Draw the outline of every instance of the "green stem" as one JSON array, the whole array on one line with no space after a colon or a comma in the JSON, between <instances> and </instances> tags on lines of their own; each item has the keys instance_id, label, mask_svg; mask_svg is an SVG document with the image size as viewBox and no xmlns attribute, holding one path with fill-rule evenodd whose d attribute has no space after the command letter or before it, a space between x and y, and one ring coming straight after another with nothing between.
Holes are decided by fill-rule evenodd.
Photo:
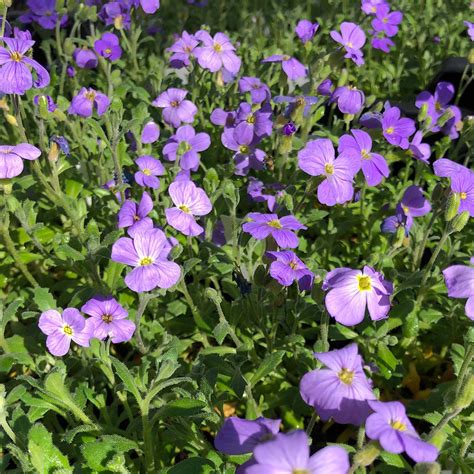
<instances>
[{"instance_id":1,"label":"green stem","mask_svg":"<svg viewBox=\"0 0 474 474\"><path fill-rule=\"evenodd\" d=\"M8 436L9 436L13 443L16 444L17 440L15 434L9 425L4 415L0 415L0 425Z\"/></svg>"},{"instance_id":2,"label":"green stem","mask_svg":"<svg viewBox=\"0 0 474 474\"><path fill-rule=\"evenodd\" d=\"M441 213L441 211L433 211L433 213L427 227L426 228L420 244L418 245L413 259L414 263L413 270L417 270L419 268L424 251L426 247L427 242L430 233L437 218Z\"/></svg>"},{"instance_id":3,"label":"green stem","mask_svg":"<svg viewBox=\"0 0 474 474\"><path fill-rule=\"evenodd\" d=\"M219 322L226 325L228 333L236 346L238 349L242 344L242 342L240 341L231 325L228 322L225 316L220 303L217 301L213 300L214 303L218 312L219 318Z\"/></svg>"},{"instance_id":4,"label":"green stem","mask_svg":"<svg viewBox=\"0 0 474 474\"><path fill-rule=\"evenodd\" d=\"M469 370L471 364L474 357L474 345L472 343L468 345L463 362L460 369L456 388L456 396L458 396L461 391L464 381Z\"/></svg>"},{"instance_id":5,"label":"green stem","mask_svg":"<svg viewBox=\"0 0 474 474\"><path fill-rule=\"evenodd\" d=\"M307 428L306 431L307 436L310 437L316 423L319 417L316 412L314 412L310 420Z\"/></svg>"},{"instance_id":6,"label":"green stem","mask_svg":"<svg viewBox=\"0 0 474 474\"><path fill-rule=\"evenodd\" d=\"M7 17L8 6L4 5L2 13L2 20L0 33L0 37L3 37L4 35Z\"/></svg>"},{"instance_id":7,"label":"green stem","mask_svg":"<svg viewBox=\"0 0 474 474\"><path fill-rule=\"evenodd\" d=\"M320 329L320 336L322 344L322 351L328 351L329 349L328 335L329 327L329 315L326 310L323 310L323 312L321 316Z\"/></svg>"},{"instance_id":8,"label":"green stem","mask_svg":"<svg viewBox=\"0 0 474 474\"><path fill-rule=\"evenodd\" d=\"M461 409L458 409L448 413L445 413L437 425L435 425L428 435L427 440L429 441L437 435L446 425L460 413Z\"/></svg>"},{"instance_id":9,"label":"green stem","mask_svg":"<svg viewBox=\"0 0 474 474\"><path fill-rule=\"evenodd\" d=\"M153 452L153 441L150 421L149 418L149 403L145 399L141 405L141 416L143 436L144 445L145 461L145 473L155 473L155 462Z\"/></svg>"},{"instance_id":10,"label":"green stem","mask_svg":"<svg viewBox=\"0 0 474 474\"><path fill-rule=\"evenodd\" d=\"M135 331L138 347L141 354L145 354L149 351L144 344L140 332L140 327L141 319L146 308L149 302L153 297L153 295L145 293L139 293L139 305L135 317L136 331Z\"/></svg>"}]
</instances>

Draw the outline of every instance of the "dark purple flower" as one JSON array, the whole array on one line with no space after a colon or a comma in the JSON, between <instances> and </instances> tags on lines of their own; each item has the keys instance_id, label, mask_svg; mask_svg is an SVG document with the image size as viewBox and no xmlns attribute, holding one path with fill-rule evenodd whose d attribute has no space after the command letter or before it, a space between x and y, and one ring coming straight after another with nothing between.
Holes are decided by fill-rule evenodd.
<instances>
[{"instance_id":1,"label":"dark purple flower","mask_svg":"<svg viewBox=\"0 0 474 474\"><path fill-rule=\"evenodd\" d=\"M15 146L7 145L0 145L0 179L9 179L20 175L24 167L23 160L36 160L41 155L41 151L34 146L27 143L21 143Z\"/></svg>"},{"instance_id":2,"label":"dark purple flower","mask_svg":"<svg viewBox=\"0 0 474 474\"><path fill-rule=\"evenodd\" d=\"M236 111L225 111L220 108L215 108L211 114L210 119L211 123L215 125L223 126L229 129L234 128L236 115Z\"/></svg>"},{"instance_id":3,"label":"dark purple flower","mask_svg":"<svg viewBox=\"0 0 474 474\"><path fill-rule=\"evenodd\" d=\"M56 10L56 0L28 0L27 3L29 10L26 14L20 16L19 19L22 23L26 23L37 22L42 28L51 30L54 29L58 21L60 22L60 26L64 26L68 19L67 15L63 15L60 19Z\"/></svg>"},{"instance_id":4,"label":"dark purple flower","mask_svg":"<svg viewBox=\"0 0 474 474\"><path fill-rule=\"evenodd\" d=\"M181 123L192 123L197 112L197 107L190 101L185 99L188 93L188 91L181 89L171 88L160 94L152 103L153 106L163 108L163 117L165 122L175 127L179 127Z\"/></svg>"},{"instance_id":5,"label":"dark purple flower","mask_svg":"<svg viewBox=\"0 0 474 474\"><path fill-rule=\"evenodd\" d=\"M252 103L257 104L261 103L270 99L270 91L267 85L262 82L259 78L244 76L239 81L239 89L241 93L250 92Z\"/></svg>"},{"instance_id":6,"label":"dark purple flower","mask_svg":"<svg viewBox=\"0 0 474 474\"><path fill-rule=\"evenodd\" d=\"M100 39L95 41L94 46L95 51L101 56L112 61L120 59L122 52L119 39L115 33L105 32Z\"/></svg>"},{"instance_id":7,"label":"dark purple flower","mask_svg":"<svg viewBox=\"0 0 474 474\"><path fill-rule=\"evenodd\" d=\"M268 57L261 61L264 63L273 62L280 62L283 70L287 76L291 80L296 80L302 77L306 77L308 72L306 67L300 62L296 59L290 56L286 55L280 55L276 54Z\"/></svg>"},{"instance_id":8,"label":"dark purple flower","mask_svg":"<svg viewBox=\"0 0 474 474\"><path fill-rule=\"evenodd\" d=\"M200 66L213 72L223 69L234 75L239 72L241 65L241 60L235 53L235 48L225 34L220 32L212 37L207 31L201 30L194 35L203 44L195 49L194 52Z\"/></svg>"},{"instance_id":9,"label":"dark purple flower","mask_svg":"<svg viewBox=\"0 0 474 474\"><path fill-rule=\"evenodd\" d=\"M390 12L390 5L382 4L377 6L376 11L376 17L372 21L372 26L376 32L381 32L385 33L387 37L392 37L396 35L398 31L398 25L402 22L403 18L403 14L398 11Z\"/></svg>"},{"instance_id":10,"label":"dark purple flower","mask_svg":"<svg viewBox=\"0 0 474 474\"><path fill-rule=\"evenodd\" d=\"M254 202L266 202L270 212L274 212L277 206L276 198L279 196L284 188L281 184L277 183L271 184L265 184L261 181L253 177L249 177L249 183L247 189L248 194ZM272 194L268 194L269 189L277 193L276 195Z\"/></svg>"},{"instance_id":11,"label":"dark purple flower","mask_svg":"<svg viewBox=\"0 0 474 474\"><path fill-rule=\"evenodd\" d=\"M265 239L271 235L274 239L280 248L296 248L298 245L298 239L294 231L308 228L301 224L294 216L290 215L280 218L275 214L249 213L247 217L247 221L243 224L242 228L244 232L249 233L257 240L261 240Z\"/></svg>"},{"instance_id":12,"label":"dark purple flower","mask_svg":"<svg viewBox=\"0 0 474 474\"><path fill-rule=\"evenodd\" d=\"M438 456L438 451L436 447L422 440L406 415L405 407L399 402L390 402L368 401L369 405L375 413L371 414L367 419L366 424L366 434L371 439L379 441L383 449L389 452L397 454L404 452L412 459L416 462L434 462Z\"/></svg>"},{"instance_id":13,"label":"dark purple flower","mask_svg":"<svg viewBox=\"0 0 474 474\"><path fill-rule=\"evenodd\" d=\"M44 101L46 106L46 110L51 113L55 111L57 108L57 106L51 96L47 95L37 95L34 97L34 101L35 105L39 106L41 101Z\"/></svg>"},{"instance_id":14,"label":"dark purple flower","mask_svg":"<svg viewBox=\"0 0 474 474\"><path fill-rule=\"evenodd\" d=\"M254 111L251 105L245 102L242 102L236 112L234 125L237 134L244 134L249 129L253 137L257 140L261 140L263 137L271 135L273 126L272 117L272 110L269 104L266 104Z\"/></svg>"},{"instance_id":15,"label":"dark purple flower","mask_svg":"<svg viewBox=\"0 0 474 474\"><path fill-rule=\"evenodd\" d=\"M156 177L165 174L165 170L161 162L153 157L148 155L144 155L139 157L135 162L139 166L140 171L136 172L134 177L137 184L143 187L149 187L153 189L158 189L160 185L160 180Z\"/></svg>"},{"instance_id":16,"label":"dark purple flower","mask_svg":"<svg viewBox=\"0 0 474 474\"><path fill-rule=\"evenodd\" d=\"M79 92L72 100L70 107L68 109L68 113L74 115L78 115L82 117L90 117L93 113L94 105L96 106L98 115L101 116L106 112L110 104L110 100L105 94L96 91L91 88L87 89L83 87Z\"/></svg>"},{"instance_id":17,"label":"dark purple flower","mask_svg":"<svg viewBox=\"0 0 474 474\"><path fill-rule=\"evenodd\" d=\"M401 113L399 107L389 107L384 113L382 117L382 125L383 135L388 142L403 149L409 149L409 138L416 132L415 123L412 119L406 118L400 118Z\"/></svg>"},{"instance_id":18,"label":"dark purple flower","mask_svg":"<svg viewBox=\"0 0 474 474\"><path fill-rule=\"evenodd\" d=\"M443 270L443 274L449 297L454 298L467 298L465 309L466 315L472 320L474 320L474 267L465 265L454 265ZM471 258L471 264L474 264L474 258Z\"/></svg>"},{"instance_id":19,"label":"dark purple flower","mask_svg":"<svg viewBox=\"0 0 474 474\"><path fill-rule=\"evenodd\" d=\"M294 123L290 121L283 126L281 130L284 136L291 136L295 134L297 130L297 128Z\"/></svg>"},{"instance_id":20,"label":"dark purple flower","mask_svg":"<svg viewBox=\"0 0 474 474\"><path fill-rule=\"evenodd\" d=\"M317 22L313 23L310 21L305 19L301 19L298 23L295 29L295 33L302 42L304 44L312 40L316 33L319 27L319 25Z\"/></svg>"},{"instance_id":21,"label":"dark purple flower","mask_svg":"<svg viewBox=\"0 0 474 474\"><path fill-rule=\"evenodd\" d=\"M170 63L173 68L179 68L186 67L190 65L190 58L194 57L194 53L197 46L198 46L199 42L194 36L190 34L183 30L181 37L178 38L172 46L166 50L173 53L170 58Z\"/></svg>"},{"instance_id":22,"label":"dark purple flower","mask_svg":"<svg viewBox=\"0 0 474 474\"><path fill-rule=\"evenodd\" d=\"M318 85L317 91L320 95L327 96L329 96L328 97L332 95L333 81L332 83L331 79L328 78L324 80Z\"/></svg>"},{"instance_id":23,"label":"dark purple flower","mask_svg":"<svg viewBox=\"0 0 474 474\"><path fill-rule=\"evenodd\" d=\"M96 55L93 51L86 48L76 48L73 54L73 58L79 68L88 69L93 69L97 67L98 63L98 59Z\"/></svg>"},{"instance_id":24,"label":"dark purple flower","mask_svg":"<svg viewBox=\"0 0 474 474\"><path fill-rule=\"evenodd\" d=\"M383 221L381 225L381 231L384 233L396 234L400 227L403 227L405 232L405 236L408 236L413 223L413 218L406 215L401 208L397 205L396 214L385 219Z\"/></svg>"},{"instance_id":25,"label":"dark purple flower","mask_svg":"<svg viewBox=\"0 0 474 474\"><path fill-rule=\"evenodd\" d=\"M144 144L148 144L156 142L159 139L160 135L160 129L158 125L154 122L150 121L145 124L141 136L141 142Z\"/></svg>"},{"instance_id":26,"label":"dark purple flower","mask_svg":"<svg viewBox=\"0 0 474 474\"><path fill-rule=\"evenodd\" d=\"M408 219L415 217L420 217L425 215L431 211L431 206L429 202L425 197L421 188L415 185L412 185L407 188L404 193L399 207L404 213Z\"/></svg>"},{"instance_id":27,"label":"dark purple flower","mask_svg":"<svg viewBox=\"0 0 474 474\"><path fill-rule=\"evenodd\" d=\"M147 216L153 210L153 201L147 192L143 192L142 197L139 204L130 200L126 200L123 204L118 214L118 228L126 228L129 235L133 237L140 231L153 228L153 221Z\"/></svg>"},{"instance_id":28,"label":"dark purple flower","mask_svg":"<svg viewBox=\"0 0 474 474\"><path fill-rule=\"evenodd\" d=\"M346 51L345 58L350 59L358 66L364 64L363 54L361 50L366 41L366 37L364 31L356 24L349 22L343 22L340 27L341 33L332 30L330 33L331 38L342 45Z\"/></svg>"},{"instance_id":29,"label":"dark purple flower","mask_svg":"<svg viewBox=\"0 0 474 474\"><path fill-rule=\"evenodd\" d=\"M7 94L16 94L23 95L25 92L33 87L38 88L44 88L50 83L50 77L48 71L35 60L27 56L27 52L35 43L35 41L4 37L3 40L7 47L0 46L0 92ZM36 72L37 79L33 79L31 68Z\"/></svg>"},{"instance_id":30,"label":"dark purple flower","mask_svg":"<svg viewBox=\"0 0 474 474\"><path fill-rule=\"evenodd\" d=\"M365 96L363 92L352 86L343 86L336 88L331 97L332 102L337 102L338 108L342 113L355 115L361 111L363 107L365 99Z\"/></svg>"},{"instance_id":31,"label":"dark purple flower","mask_svg":"<svg viewBox=\"0 0 474 474\"><path fill-rule=\"evenodd\" d=\"M101 20L107 25L114 25L115 28L129 30L131 22L130 11L129 6L119 1L112 1L114 2L109 2L103 5L98 15Z\"/></svg>"},{"instance_id":32,"label":"dark purple flower","mask_svg":"<svg viewBox=\"0 0 474 474\"><path fill-rule=\"evenodd\" d=\"M288 250L286 251L270 251L265 254L273 261L270 265L270 275L283 286L291 286L295 280L296 281L301 292L302 291L311 291L314 279L314 275L302 261L298 258L294 252Z\"/></svg>"}]
</instances>

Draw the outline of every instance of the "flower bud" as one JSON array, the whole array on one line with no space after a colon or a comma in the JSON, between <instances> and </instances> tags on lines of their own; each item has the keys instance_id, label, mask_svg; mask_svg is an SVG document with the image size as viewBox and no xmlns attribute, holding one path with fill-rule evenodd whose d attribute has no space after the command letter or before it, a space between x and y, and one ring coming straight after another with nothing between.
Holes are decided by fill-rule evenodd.
<instances>
[{"instance_id":1,"label":"flower bud","mask_svg":"<svg viewBox=\"0 0 474 474\"><path fill-rule=\"evenodd\" d=\"M431 197L432 204L442 200L445 190L441 184L439 183L437 183L433 190Z\"/></svg>"},{"instance_id":2,"label":"flower bud","mask_svg":"<svg viewBox=\"0 0 474 474\"><path fill-rule=\"evenodd\" d=\"M12 6L12 0L0 0L0 7L7 7L7 8Z\"/></svg>"},{"instance_id":3,"label":"flower bud","mask_svg":"<svg viewBox=\"0 0 474 474\"><path fill-rule=\"evenodd\" d=\"M52 141L48 155L48 160L53 163L56 162L59 156L59 153L60 149L57 143L53 142Z\"/></svg>"},{"instance_id":4,"label":"flower bud","mask_svg":"<svg viewBox=\"0 0 474 474\"><path fill-rule=\"evenodd\" d=\"M15 116L12 115L8 113L6 113L5 116L6 119L9 124L14 126L18 126L18 123L15 117Z\"/></svg>"},{"instance_id":5,"label":"flower bud","mask_svg":"<svg viewBox=\"0 0 474 474\"><path fill-rule=\"evenodd\" d=\"M445 218L447 222L449 222L457 215L461 200L460 195L459 193L452 193L448 198L446 205L445 214Z\"/></svg>"},{"instance_id":6,"label":"flower bud","mask_svg":"<svg viewBox=\"0 0 474 474\"><path fill-rule=\"evenodd\" d=\"M10 179L0 179L0 188L3 188L3 193L6 195L8 195L12 193L12 180Z\"/></svg>"},{"instance_id":7,"label":"flower bud","mask_svg":"<svg viewBox=\"0 0 474 474\"><path fill-rule=\"evenodd\" d=\"M445 125L453 116L452 110L448 109L438 118L437 123L437 125L441 127Z\"/></svg>"},{"instance_id":8,"label":"flower bud","mask_svg":"<svg viewBox=\"0 0 474 474\"><path fill-rule=\"evenodd\" d=\"M123 19L122 15L119 15L114 18L114 27L119 30L123 28Z\"/></svg>"},{"instance_id":9,"label":"flower bud","mask_svg":"<svg viewBox=\"0 0 474 474\"><path fill-rule=\"evenodd\" d=\"M414 470L415 474L440 474L441 470L441 466L437 463L436 462L428 463L423 462L421 463L417 463L415 466Z\"/></svg>"},{"instance_id":10,"label":"flower bud","mask_svg":"<svg viewBox=\"0 0 474 474\"><path fill-rule=\"evenodd\" d=\"M405 237L405 228L402 224L397 228L396 232L395 237L393 244L393 248L400 248L403 244Z\"/></svg>"},{"instance_id":11,"label":"flower bud","mask_svg":"<svg viewBox=\"0 0 474 474\"><path fill-rule=\"evenodd\" d=\"M377 442L372 442L368 444L355 454L354 459L354 464L358 466L368 466L372 464L381 452L381 448Z\"/></svg>"},{"instance_id":12,"label":"flower bud","mask_svg":"<svg viewBox=\"0 0 474 474\"><path fill-rule=\"evenodd\" d=\"M292 147L293 137L284 135L281 138L279 145L278 150L282 155L286 155L292 151Z\"/></svg>"},{"instance_id":13,"label":"flower bud","mask_svg":"<svg viewBox=\"0 0 474 474\"><path fill-rule=\"evenodd\" d=\"M465 381L457 398L453 405L453 410L461 410L471 405L474 400L474 374L470 374Z\"/></svg>"},{"instance_id":14,"label":"flower bud","mask_svg":"<svg viewBox=\"0 0 474 474\"><path fill-rule=\"evenodd\" d=\"M427 117L428 111L428 105L425 103L424 102L422 106L420 109L418 116L418 120L419 122L423 122Z\"/></svg>"},{"instance_id":15,"label":"flower bud","mask_svg":"<svg viewBox=\"0 0 474 474\"><path fill-rule=\"evenodd\" d=\"M211 288L207 288L205 292L206 297L210 299L212 301L217 305L221 304L222 300L222 298L220 295L215 289Z\"/></svg>"},{"instance_id":16,"label":"flower bud","mask_svg":"<svg viewBox=\"0 0 474 474\"><path fill-rule=\"evenodd\" d=\"M451 223L451 227L453 231L458 232L460 232L466 225L468 221L470 216L469 211L465 211L456 216Z\"/></svg>"},{"instance_id":17,"label":"flower bud","mask_svg":"<svg viewBox=\"0 0 474 474\"><path fill-rule=\"evenodd\" d=\"M467 59L469 63L470 64L474 64L474 49L471 49L469 53L468 54Z\"/></svg>"}]
</instances>

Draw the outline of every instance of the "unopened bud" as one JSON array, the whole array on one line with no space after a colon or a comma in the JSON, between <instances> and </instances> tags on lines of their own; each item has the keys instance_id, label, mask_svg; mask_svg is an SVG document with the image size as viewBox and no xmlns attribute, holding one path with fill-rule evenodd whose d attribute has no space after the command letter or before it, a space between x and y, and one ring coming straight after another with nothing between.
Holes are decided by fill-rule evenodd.
<instances>
[{"instance_id":1,"label":"unopened bud","mask_svg":"<svg viewBox=\"0 0 474 474\"><path fill-rule=\"evenodd\" d=\"M4 194L7 195L11 194L12 192L12 183L11 179L0 179L0 189L2 189Z\"/></svg>"},{"instance_id":2,"label":"unopened bud","mask_svg":"<svg viewBox=\"0 0 474 474\"><path fill-rule=\"evenodd\" d=\"M437 183L433 190L431 197L431 199L432 203L436 203L436 202L441 200L443 196L445 191L443 187L440 183Z\"/></svg>"},{"instance_id":3,"label":"unopened bud","mask_svg":"<svg viewBox=\"0 0 474 474\"><path fill-rule=\"evenodd\" d=\"M445 218L447 222L449 222L457 215L459 207L461 202L461 198L460 193L452 193L448 198L446 205L445 214Z\"/></svg>"},{"instance_id":4,"label":"unopened bud","mask_svg":"<svg viewBox=\"0 0 474 474\"><path fill-rule=\"evenodd\" d=\"M470 406L474 400L474 374L470 374L467 378L464 383L456 400L453 405L453 410L461 410Z\"/></svg>"},{"instance_id":5,"label":"unopened bud","mask_svg":"<svg viewBox=\"0 0 474 474\"><path fill-rule=\"evenodd\" d=\"M7 113L5 116L6 119L9 124L14 126L18 126L18 123L15 117L15 116L12 115Z\"/></svg>"},{"instance_id":6,"label":"unopened bud","mask_svg":"<svg viewBox=\"0 0 474 474\"><path fill-rule=\"evenodd\" d=\"M393 245L394 248L400 248L403 244L405 237L405 227L401 225L397 228Z\"/></svg>"},{"instance_id":7,"label":"unopened bud","mask_svg":"<svg viewBox=\"0 0 474 474\"><path fill-rule=\"evenodd\" d=\"M180 244L178 244L173 246L169 254L171 259L174 260L180 256L183 251L183 246Z\"/></svg>"},{"instance_id":8,"label":"unopened bud","mask_svg":"<svg viewBox=\"0 0 474 474\"><path fill-rule=\"evenodd\" d=\"M415 474L440 474L441 470L441 466L436 462L430 463L421 462L423 463L417 463L415 466L414 470Z\"/></svg>"},{"instance_id":9,"label":"unopened bud","mask_svg":"<svg viewBox=\"0 0 474 474\"><path fill-rule=\"evenodd\" d=\"M118 16L114 18L114 27L119 30L123 28L123 17L122 15L118 15Z\"/></svg>"},{"instance_id":10,"label":"unopened bud","mask_svg":"<svg viewBox=\"0 0 474 474\"><path fill-rule=\"evenodd\" d=\"M218 87L222 87L224 86L224 82L222 73L223 72L219 71L218 72L215 79L217 88Z\"/></svg>"},{"instance_id":11,"label":"unopened bud","mask_svg":"<svg viewBox=\"0 0 474 474\"><path fill-rule=\"evenodd\" d=\"M427 103L423 103L418 114L418 121L422 122L426 119L428 112L428 105Z\"/></svg>"},{"instance_id":12,"label":"unopened bud","mask_svg":"<svg viewBox=\"0 0 474 474\"><path fill-rule=\"evenodd\" d=\"M469 211L465 211L460 214L459 214L453 219L451 223L451 227L453 231L460 232L465 227L468 222L470 216Z\"/></svg>"},{"instance_id":13,"label":"unopened bud","mask_svg":"<svg viewBox=\"0 0 474 474\"><path fill-rule=\"evenodd\" d=\"M205 292L206 297L210 299L212 301L217 305L221 304L222 300L222 298L220 295L215 289L211 288L207 288Z\"/></svg>"},{"instance_id":14,"label":"unopened bud","mask_svg":"<svg viewBox=\"0 0 474 474\"><path fill-rule=\"evenodd\" d=\"M52 141L48 155L48 160L53 163L56 162L59 156L60 149L57 143L53 142Z\"/></svg>"},{"instance_id":15,"label":"unopened bud","mask_svg":"<svg viewBox=\"0 0 474 474\"><path fill-rule=\"evenodd\" d=\"M40 116L43 119L48 119L49 112L48 109L48 100L46 96L42 95L38 97L38 108Z\"/></svg>"},{"instance_id":16,"label":"unopened bud","mask_svg":"<svg viewBox=\"0 0 474 474\"><path fill-rule=\"evenodd\" d=\"M279 144L278 151L283 155L285 155L291 152L292 150L293 136L291 136L283 135L281 139Z\"/></svg>"},{"instance_id":17,"label":"unopened bud","mask_svg":"<svg viewBox=\"0 0 474 474\"><path fill-rule=\"evenodd\" d=\"M441 127L445 125L453 116L452 110L448 108L439 118L437 121L437 125Z\"/></svg>"},{"instance_id":18,"label":"unopened bud","mask_svg":"<svg viewBox=\"0 0 474 474\"><path fill-rule=\"evenodd\" d=\"M354 459L354 463L358 466L368 466L372 464L381 452L381 449L378 443L372 442L368 444L355 454Z\"/></svg>"}]
</instances>

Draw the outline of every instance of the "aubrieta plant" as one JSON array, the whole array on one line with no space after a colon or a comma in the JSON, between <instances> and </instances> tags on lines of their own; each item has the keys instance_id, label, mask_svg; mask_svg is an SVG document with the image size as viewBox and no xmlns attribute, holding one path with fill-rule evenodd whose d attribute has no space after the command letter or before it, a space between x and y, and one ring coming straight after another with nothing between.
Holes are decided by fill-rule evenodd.
<instances>
[{"instance_id":1,"label":"aubrieta plant","mask_svg":"<svg viewBox=\"0 0 474 474\"><path fill-rule=\"evenodd\" d=\"M474 4L457 0L318 0L174 0L0 0L0 275L0 471L7 473L267 474L474 473L474 270L473 73Z\"/></svg>"}]
</instances>

